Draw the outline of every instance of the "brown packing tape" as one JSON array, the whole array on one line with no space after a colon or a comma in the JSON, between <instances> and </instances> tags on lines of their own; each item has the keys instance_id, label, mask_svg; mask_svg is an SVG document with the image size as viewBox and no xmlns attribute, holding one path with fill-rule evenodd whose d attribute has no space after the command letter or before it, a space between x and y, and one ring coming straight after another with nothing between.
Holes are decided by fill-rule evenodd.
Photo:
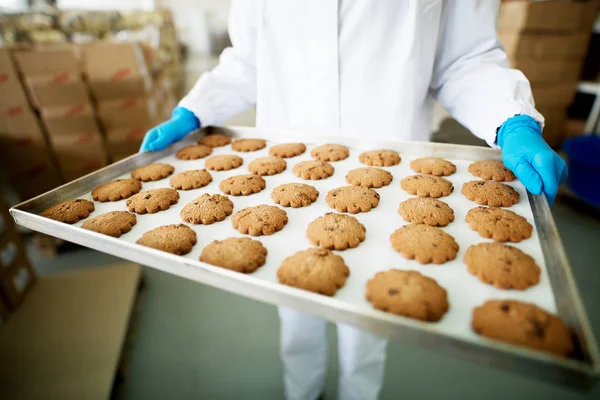
<instances>
[{"instance_id":1,"label":"brown packing tape","mask_svg":"<svg viewBox=\"0 0 600 400\"><path fill-rule=\"evenodd\" d=\"M24 256L17 259L13 265L0 277L0 289L9 306L14 310L21 304L33 286L36 280L36 275L27 258Z\"/></svg>"},{"instance_id":2,"label":"brown packing tape","mask_svg":"<svg viewBox=\"0 0 600 400\"><path fill-rule=\"evenodd\" d=\"M90 103L90 98L87 84L78 76L65 72L26 78L26 85L31 98L35 106L39 108L85 103Z\"/></svg>"}]
</instances>

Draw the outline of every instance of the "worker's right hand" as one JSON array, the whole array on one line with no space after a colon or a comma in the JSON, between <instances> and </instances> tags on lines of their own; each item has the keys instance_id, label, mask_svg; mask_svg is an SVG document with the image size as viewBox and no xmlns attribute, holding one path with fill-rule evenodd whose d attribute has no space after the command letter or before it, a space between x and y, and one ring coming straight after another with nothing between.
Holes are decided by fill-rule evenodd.
<instances>
[{"instance_id":1,"label":"worker's right hand","mask_svg":"<svg viewBox=\"0 0 600 400\"><path fill-rule=\"evenodd\" d=\"M140 152L151 151L158 151L162 150L171 144L180 140L190 133L200 128L200 120L190 111L182 107L176 107L173 112L170 120L164 122L148 131L145 136L141 145Z\"/></svg>"}]
</instances>

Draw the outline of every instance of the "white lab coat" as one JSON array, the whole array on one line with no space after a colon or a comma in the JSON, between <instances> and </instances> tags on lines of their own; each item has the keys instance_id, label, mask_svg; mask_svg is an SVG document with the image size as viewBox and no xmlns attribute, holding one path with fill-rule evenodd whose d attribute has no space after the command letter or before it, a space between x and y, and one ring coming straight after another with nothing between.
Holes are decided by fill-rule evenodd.
<instances>
[{"instance_id":1,"label":"white lab coat","mask_svg":"<svg viewBox=\"0 0 600 400\"><path fill-rule=\"evenodd\" d=\"M204 126L219 124L256 103L258 128L318 132L351 136L369 136L382 140L429 140L433 103L436 98L457 120L490 145L495 145L497 127L516 114L530 115L543 126L543 118L535 109L529 83L521 72L510 69L495 30L501 0L239 0L231 3L229 30L233 46L224 51L217 67L202 76L192 90L179 104L193 112ZM287 397L310 400L317 397L324 378L324 347L315 345L324 339L318 320L290 310L280 310L282 326L282 358L284 363ZM381 386L386 341L344 326L339 333L347 338L339 341L345 346L341 354L359 354L355 357L343 357L340 384L340 398L375 399Z\"/></svg>"}]
</instances>

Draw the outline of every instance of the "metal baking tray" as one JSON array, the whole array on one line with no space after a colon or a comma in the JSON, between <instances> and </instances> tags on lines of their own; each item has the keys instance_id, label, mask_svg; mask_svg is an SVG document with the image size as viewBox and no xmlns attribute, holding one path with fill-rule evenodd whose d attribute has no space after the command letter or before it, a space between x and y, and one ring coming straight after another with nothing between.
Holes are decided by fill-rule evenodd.
<instances>
[{"instance_id":1,"label":"metal baking tray","mask_svg":"<svg viewBox=\"0 0 600 400\"><path fill-rule=\"evenodd\" d=\"M462 259L468 245L490 240L482 238L468 227L464 219L466 211L478 205L467 200L460 192L463 182L476 179L466 171L472 160L501 158L497 150L480 147L418 142L385 142L339 136L296 134L247 128L205 128L162 152L137 154L23 203L10 210L17 223L26 227L179 276L274 305L289 307L334 321L351 324L384 336L407 341L455 356L551 382L582 388L589 388L600 374L598 350L547 202L543 196L533 196L517 181L509 183L521 194L521 202L510 209L527 218L534 226L533 238L514 244L535 258L542 271L540 283L525 291L500 290L483 283L467 272ZM251 205L274 204L270 198L271 189L280 184L290 182L304 182L315 186L321 192L316 203L299 209L285 208L290 221L283 230L273 235L257 237L268 250L267 263L253 274L245 275L203 263L198 260L202 248L212 240L242 235L232 228L230 219L210 225L190 225L198 234L198 243L189 255L178 256L134 244L144 232L157 226L181 222L179 211L189 202L203 193L221 193L217 186L225 177L246 173L249 161L268 154L268 149L273 143L304 142L308 148L305 154L287 160L288 168L284 173L266 177L267 187L262 192L249 196L230 197L235 205L234 212ZM221 131L235 137L259 137L268 140L267 148L251 153L235 153L230 146L214 149L213 154L238 154L244 159L244 164L235 170L212 172L213 182L202 189L180 192L180 202L166 211L138 216L138 222L132 231L117 239L79 228L83 221L71 226L38 216L42 210L61 201L77 198L91 199L90 192L96 186L120 177L127 177L133 168L161 160L175 166L175 173L188 169L203 168L205 159L186 161L174 158L177 150L196 141L211 131ZM362 151L389 147L400 152L402 160L398 166L384 168L395 175L391 184L377 190L382 197L379 206L368 213L354 215L367 227L367 239L357 248L339 252L352 272L345 285L333 298L282 285L277 282L276 271L284 257L312 246L304 234L309 222L331 210L325 202L327 191L346 184L345 177L347 170L359 167L358 156ZM414 173L409 166L410 160L421 156L440 156L457 164L457 173L447 178L454 184L454 193L443 198L455 211L455 221L443 229L455 237L460 246L456 260L440 265L421 265L394 252L389 243L389 235L396 229L406 224L397 213L398 204L411 196L399 188L401 179ZM470 328L471 310L489 298L511 298L532 302L561 316L573 329L578 351L574 358L564 359L545 353L486 339L473 333ZM366 282L377 272L391 268L412 269L434 278L448 290L450 309L439 323L426 323L375 310L364 297ZM333 163L336 172L328 180L304 181L292 174L293 164L310 158L310 149L325 143L336 143L348 146L351 151L349 159ZM95 202L96 210L91 216L114 210L126 210L125 200L107 203ZM160 181L143 183L143 190L168 186L168 178Z\"/></svg>"}]
</instances>

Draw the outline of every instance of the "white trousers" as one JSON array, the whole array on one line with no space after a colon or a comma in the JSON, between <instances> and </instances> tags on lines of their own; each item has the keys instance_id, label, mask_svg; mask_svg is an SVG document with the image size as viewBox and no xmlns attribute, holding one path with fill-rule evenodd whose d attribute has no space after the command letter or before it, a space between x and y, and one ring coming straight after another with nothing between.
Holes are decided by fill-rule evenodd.
<instances>
[{"instance_id":1,"label":"white trousers","mask_svg":"<svg viewBox=\"0 0 600 400\"><path fill-rule=\"evenodd\" d=\"M317 317L286 308L279 308L281 336L280 351L284 369L284 379L285 395L287 400L316 400L324 389L327 368L326 321ZM377 398L382 386L385 366L387 340L348 325L337 324L340 373L338 385L338 400L373 400Z\"/></svg>"}]
</instances>

